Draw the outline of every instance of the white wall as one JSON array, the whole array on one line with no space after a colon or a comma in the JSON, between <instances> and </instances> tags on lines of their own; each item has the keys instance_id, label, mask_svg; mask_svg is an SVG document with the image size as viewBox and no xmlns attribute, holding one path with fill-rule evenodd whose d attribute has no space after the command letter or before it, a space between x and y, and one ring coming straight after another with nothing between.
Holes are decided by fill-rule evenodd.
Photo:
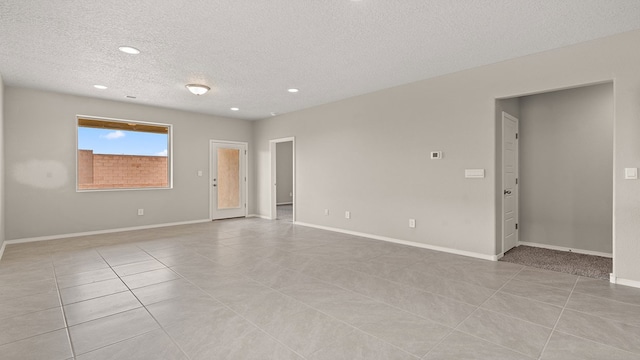
<instances>
[{"instance_id":1,"label":"white wall","mask_svg":"<svg viewBox=\"0 0 640 360\"><path fill-rule=\"evenodd\" d=\"M147 106L12 87L7 87L5 91L6 207L6 234L7 240L178 222L209 219L209 140L251 141L251 122ZM76 114L173 124L173 144L174 188L170 190L137 190L76 193ZM137 216L137 208L144 208L145 216ZM198 169L203 171L202 178L197 176Z\"/></svg>"},{"instance_id":2,"label":"white wall","mask_svg":"<svg viewBox=\"0 0 640 360\"><path fill-rule=\"evenodd\" d=\"M496 217L502 210L497 206L496 165L496 99L515 97L582 85L615 80L615 217L614 271L617 277L640 282L640 243L636 240L640 229L640 181L624 181L622 177L624 167L640 167L640 148L636 139L640 129L640 75L637 69L640 58L640 30L397 87L260 121L255 124L254 141L254 157L256 161L256 212L269 216L269 139L296 136L297 219L301 222L361 232L488 255L497 255ZM486 168L486 178L471 180L463 178L465 168ZM430 150L443 150L444 160L428 160ZM409 217L417 218L417 228L409 229L407 225ZM349 221L342 215L345 210L353 211ZM333 211L329 217L322 214L325 207Z\"/></svg>"},{"instance_id":3,"label":"white wall","mask_svg":"<svg viewBox=\"0 0 640 360\"><path fill-rule=\"evenodd\" d=\"M276 198L278 204L289 203L293 202L293 197L289 195L293 192L293 142L291 141L278 143L276 145L276 177L277 191Z\"/></svg>"},{"instance_id":4,"label":"white wall","mask_svg":"<svg viewBox=\"0 0 640 360\"><path fill-rule=\"evenodd\" d=\"M613 151L613 84L609 83L524 97L520 101L520 235L521 241L606 253L612 253Z\"/></svg>"}]
</instances>

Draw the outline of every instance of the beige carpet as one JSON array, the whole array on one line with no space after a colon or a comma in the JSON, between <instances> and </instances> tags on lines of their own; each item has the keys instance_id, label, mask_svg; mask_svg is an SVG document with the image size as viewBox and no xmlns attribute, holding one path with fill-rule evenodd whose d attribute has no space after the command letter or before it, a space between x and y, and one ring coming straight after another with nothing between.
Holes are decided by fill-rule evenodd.
<instances>
[{"instance_id":1,"label":"beige carpet","mask_svg":"<svg viewBox=\"0 0 640 360\"><path fill-rule=\"evenodd\" d=\"M280 220L288 222L292 222L293 220L293 205L278 205L277 208L277 220Z\"/></svg>"},{"instance_id":2,"label":"beige carpet","mask_svg":"<svg viewBox=\"0 0 640 360\"><path fill-rule=\"evenodd\" d=\"M612 259L598 256L579 254L577 253L546 249L521 245L508 251L500 261L514 263L544 269L561 272L598 279L609 280L609 275L612 271Z\"/></svg>"}]
</instances>

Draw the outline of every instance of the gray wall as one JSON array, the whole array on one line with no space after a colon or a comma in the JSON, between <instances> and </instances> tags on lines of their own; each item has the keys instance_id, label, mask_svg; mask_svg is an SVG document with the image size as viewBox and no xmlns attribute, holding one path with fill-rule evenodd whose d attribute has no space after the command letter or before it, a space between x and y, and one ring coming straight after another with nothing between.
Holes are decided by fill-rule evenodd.
<instances>
[{"instance_id":1,"label":"gray wall","mask_svg":"<svg viewBox=\"0 0 640 360\"><path fill-rule=\"evenodd\" d=\"M5 176L4 153L4 94L4 85L3 80L0 73L0 248L3 244L5 239L5 197L4 180Z\"/></svg>"},{"instance_id":2,"label":"gray wall","mask_svg":"<svg viewBox=\"0 0 640 360\"><path fill-rule=\"evenodd\" d=\"M497 255L497 217L502 212L497 203L496 169L497 164L496 100L615 80L615 215L614 274L626 280L640 281L640 244L637 240L640 224L637 220L640 201L640 181L623 180L624 167L640 167L640 148L636 139L640 131L640 73L636 70L640 59L640 30L401 86L260 121L255 124L254 153L256 178L254 212L269 216L269 139L296 136L296 200L298 222L362 232L488 255ZM471 180L463 178L464 168L485 168L487 178ZM443 150L444 160L429 160L430 150ZM407 224L410 217L417 218L417 227L411 230ZM344 219L344 210L352 210L352 220ZM328 217L323 214L325 207L332 211Z\"/></svg>"},{"instance_id":3,"label":"gray wall","mask_svg":"<svg viewBox=\"0 0 640 360\"><path fill-rule=\"evenodd\" d=\"M290 195L293 191L293 142L291 141L278 143L276 145L276 174L277 194L276 198L278 204L287 203L291 203L294 199Z\"/></svg>"},{"instance_id":4,"label":"gray wall","mask_svg":"<svg viewBox=\"0 0 640 360\"><path fill-rule=\"evenodd\" d=\"M117 102L7 86L5 94L6 204L6 236L7 240L168 223L209 219L209 140L251 141L251 122L210 116L122 102ZM89 192L79 193L75 191L76 153L76 114L173 124L173 148L174 188L170 190L142 190ZM144 208L145 216L137 216L137 208ZM203 177L196 176L198 169L203 171Z\"/></svg>"},{"instance_id":5,"label":"gray wall","mask_svg":"<svg viewBox=\"0 0 640 360\"><path fill-rule=\"evenodd\" d=\"M531 242L608 253L612 253L613 147L613 84L610 83L525 97L521 98L520 137L520 241Z\"/></svg>"}]
</instances>

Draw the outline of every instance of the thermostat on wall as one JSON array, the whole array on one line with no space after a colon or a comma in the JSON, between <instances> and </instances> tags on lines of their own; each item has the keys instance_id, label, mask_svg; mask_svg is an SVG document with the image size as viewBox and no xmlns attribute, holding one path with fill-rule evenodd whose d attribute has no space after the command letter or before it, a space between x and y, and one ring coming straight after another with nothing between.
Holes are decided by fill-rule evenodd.
<instances>
[{"instance_id":1,"label":"thermostat on wall","mask_svg":"<svg viewBox=\"0 0 640 360\"><path fill-rule=\"evenodd\" d=\"M433 159L442 159L442 152L440 151L432 151L431 154L430 158Z\"/></svg>"}]
</instances>

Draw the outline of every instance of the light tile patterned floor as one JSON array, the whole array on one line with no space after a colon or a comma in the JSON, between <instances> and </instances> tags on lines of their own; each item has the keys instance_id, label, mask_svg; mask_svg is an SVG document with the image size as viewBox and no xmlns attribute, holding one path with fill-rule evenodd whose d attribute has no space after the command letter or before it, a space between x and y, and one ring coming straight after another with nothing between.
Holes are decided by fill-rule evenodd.
<instances>
[{"instance_id":1,"label":"light tile patterned floor","mask_svg":"<svg viewBox=\"0 0 640 360\"><path fill-rule=\"evenodd\" d=\"M602 281L534 269L507 263L480 260L292 225L286 222L255 219L238 219L191 225L8 246L0 265L0 358L5 359L278 359L351 359L545 359L640 359L640 289L618 286Z\"/></svg>"}]
</instances>

